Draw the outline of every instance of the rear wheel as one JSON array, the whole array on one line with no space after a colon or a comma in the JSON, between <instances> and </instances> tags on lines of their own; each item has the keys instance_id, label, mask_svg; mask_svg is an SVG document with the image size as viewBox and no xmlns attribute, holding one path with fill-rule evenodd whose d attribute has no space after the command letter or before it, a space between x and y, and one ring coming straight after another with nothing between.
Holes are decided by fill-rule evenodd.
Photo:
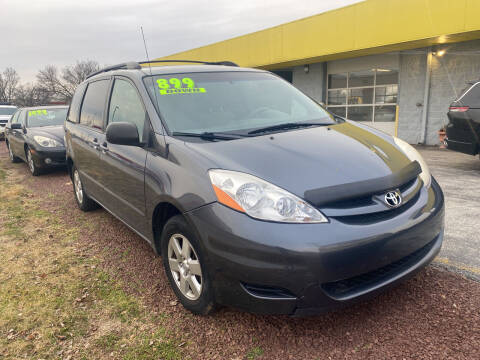
<instances>
[{"instance_id":1,"label":"rear wheel","mask_svg":"<svg viewBox=\"0 0 480 360\"><path fill-rule=\"evenodd\" d=\"M75 166L72 166L72 178L74 193L75 198L78 206L81 210L86 212L98 208L98 204L93 200L85 193L83 185L81 181L79 173Z\"/></svg>"},{"instance_id":2,"label":"rear wheel","mask_svg":"<svg viewBox=\"0 0 480 360\"><path fill-rule=\"evenodd\" d=\"M28 147L26 150L26 153L27 163L30 171L33 176L37 176L40 175L41 171L40 169L35 163L32 156L31 151Z\"/></svg>"},{"instance_id":3,"label":"rear wheel","mask_svg":"<svg viewBox=\"0 0 480 360\"><path fill-rule=\"evenodd\" d=\"M19 158L14 155L9 143L10 142L6 142L9 154L10 161L13 163L18 163L20 160L20 158Z\"/></svg>"},{"instance_id":4,"label":"rear wheel","mask_svg":"<svg viewBox=\"0 0 480 360\"><path fill-rule=\"evenodd\" d=\"M162 256L165 269L171 285L176 295L184 307L188 310L196 314L206 315L214 311L215 307L213 292L205 260L199 243L196 237L189 227L182 215L178 215L171 218L166 224L162 232L161 246Z\"/></svg>"}]
</instances>

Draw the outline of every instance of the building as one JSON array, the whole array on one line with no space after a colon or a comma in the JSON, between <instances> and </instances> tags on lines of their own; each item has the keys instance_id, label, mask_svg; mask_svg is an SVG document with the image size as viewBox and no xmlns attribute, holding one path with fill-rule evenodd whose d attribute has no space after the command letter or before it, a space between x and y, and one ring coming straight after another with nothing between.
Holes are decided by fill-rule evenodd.
<instances>
[{"instance_id":1,"label":"building","mask_svg":"<svg viewBox=\"0 0 480 360\"><path fill-rule=\"evenodd\" d=\"M480 0L366 0L359 3L235 38L164 57L158 59L185 59L211 61L232 60L241 66L267 69L275 72L318 101L324 103L332 111L355 121L363 121L392 134L396 134L412 144L421 143L432 145L438 143L438 130L448 123L446 115L449 105L468 82L480 78Z\"/></svg>"}]
</instances>

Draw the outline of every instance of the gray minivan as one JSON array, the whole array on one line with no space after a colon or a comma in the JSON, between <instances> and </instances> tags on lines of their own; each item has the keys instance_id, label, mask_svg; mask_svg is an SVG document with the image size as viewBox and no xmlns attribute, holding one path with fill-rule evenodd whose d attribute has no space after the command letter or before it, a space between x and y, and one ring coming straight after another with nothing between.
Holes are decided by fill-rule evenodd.
<instances>
[{"instance_id":1,"label":"gray minivan","mask_svg":"<svg viewBox=\"0 0 480 360\"><path fill-rule=\"evenodd\" d=\"M162 258L171 286L184 307L197 314L208 314L218 305L228 305L259 313L303 315L316 313L367 298L409 277L428 264L441 249L444 226L444 200L442 192L419 153L404 141L363 125L333 115L287 82L267 71L236 67L231 62L148 67L132 62L106 68L86 79L76 90L65 124L67 160L78 205L84 212L101 205L147 241Z\"/></svg>"}]
</instances>

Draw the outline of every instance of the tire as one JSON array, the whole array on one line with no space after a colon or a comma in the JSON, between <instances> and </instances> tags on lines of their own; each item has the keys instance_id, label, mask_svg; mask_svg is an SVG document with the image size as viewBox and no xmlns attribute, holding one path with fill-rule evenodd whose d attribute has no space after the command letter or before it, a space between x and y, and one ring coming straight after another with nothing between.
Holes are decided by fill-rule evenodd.
<instances>
[{"instance_id":1,"label":"tire","mask_svg":"<svg viewBox=\"0 0 480 360\"><path fill-rule=\"evenodd\" d=\"M7 147L9 154L10 161L13 163L17 163L21 161L21 159L14 155L12 150L11 150L9 142L6 142Z\"/></svg>"},{"instance_id":2,"label":"tire","mask_svg":"<svg viewBox=\"0 0 480 360\"><path fill-rule=\"evenodd\" d=\"M163 262L166 273L172 287L177 297L185 308L195 314L200 315L206 315L215 311L216 307L213 291L205 259L199 241L185 220L183 216L177 215L168 220L162 232L161 243L161 249Z\"/></svg>"},{"instance_id":3,"label":"tire","mask_svg":"<svg viewBox=\"0 0 480 360\"><path fill-rule=\"evenodd\" d=\"M41 170L35 163L31 154L31 152L29 148L26 148L25 153L27 161L27 164L32 175L33 176L37 176L41 174Z\"/></svg>"},{"instance_id":4,"label":"tire","mask_svg":"<svg viewBox=\"0 0 480 360\"><path fill-rule=\"evenodd\" d=\"M99 207L99 205L86 194L82 183L78 171L74 165L72 165L72 179L74 194L75 199L80 210L87 212L95 209Z\"/></svg>"}]
</instances>

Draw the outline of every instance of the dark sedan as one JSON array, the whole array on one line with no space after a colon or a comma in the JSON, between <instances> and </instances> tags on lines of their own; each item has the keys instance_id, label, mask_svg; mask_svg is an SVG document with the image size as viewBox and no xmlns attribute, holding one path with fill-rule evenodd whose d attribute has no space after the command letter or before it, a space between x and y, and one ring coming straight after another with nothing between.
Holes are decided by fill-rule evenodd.
<instances>
[{"instance_id":1,"label":"dark sedan","mask_svg":"<svg viewBox=\"0 0 480 360\"><path fill-rule=\"evenodd\" d=\"M22 160L26 162L32 175L36 176L40 174L44 168L48 168L65 165L65 161L64 130L63 126L68 110L68 106L45 106L41 107L27 108L20 109L14 114L7 124L6 129L6 144L8 148L10 158L12 162L18 162Z\"/></svg>"}]
</instances>

